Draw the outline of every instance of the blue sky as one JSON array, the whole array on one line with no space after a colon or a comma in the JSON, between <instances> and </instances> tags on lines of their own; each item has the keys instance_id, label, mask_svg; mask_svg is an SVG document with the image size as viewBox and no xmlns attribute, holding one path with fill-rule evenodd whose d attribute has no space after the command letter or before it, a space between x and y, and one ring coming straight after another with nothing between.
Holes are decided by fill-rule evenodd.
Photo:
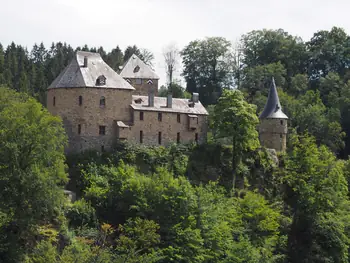
<instances>
[{"instance_id":1,"label":"blue sky","mask_svg":"<svg viewBox=\"0 0 350 263\"><path fill-rule=\"evenodd\" d=\"M207 36L222 36L233 42L238 40L241 35L252 30L265 28L272 29L282 28L292 34L300 36L304 39L309 39L315 31L324 29L328 30L333 26L343 27L350 34L350 20L347 15L350 8L350 1L342 0L327 1L323 0L246 0L242 1L228 0L93 0L0 0L0 42L6 46L12 41L30 48L34 43L43 41L48 47L53 42L61 41L69 43L74 47L85 44L92 46L103 46L107 51L118 45L123 49L130 44L134 44L152 51L155 55L155 69L161 78L161 83L165 82L165 72L162 51L166 45L174 42L181 48L191 40L203 38Z\"/></svg>"}]
</instances>

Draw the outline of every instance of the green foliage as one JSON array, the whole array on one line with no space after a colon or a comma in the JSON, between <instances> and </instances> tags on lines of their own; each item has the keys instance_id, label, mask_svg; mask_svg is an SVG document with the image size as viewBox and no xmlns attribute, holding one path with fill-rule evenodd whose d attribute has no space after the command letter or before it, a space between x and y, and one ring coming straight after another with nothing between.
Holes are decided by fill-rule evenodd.
<instances>
[{"instance_id":1,"label":"green foliage","mask_svg":"<svg viewBox=\"0 0 350 263\"><path fill-rule=\"evenodd\" d=\"M67 218L69 221L69 225L72 227L77 227L88 226L92 227L96 226L97 220L95 213L95 209L87 202L83 199L80 199L73 203L67 210L66 214Z\"/></svg>"},{"instance_id":2,"label":"green foliage","mask_svg":"<svg viewBox=\"0 0 350 263\"><path fill-rule=\"evenodd\" d=\"M59 224L61 209L64 203L63 186L67 181L64 162L65 159L63 149L66 139L60 119L52 116L38 103L33 99L23 94L19 94L4 88L0 88L0 186L0 211L5 214L6 221L0 227L0 242L5 248L0 250L0 258L8 262L15 262L17 257L21 257L22 251L27 245L25 240L32 236L36 225L54 220L54 223Z\"/></svg>"},{"instance_id":3,"label":"green foliage","mask_svg":"<svg viewBox=\"0 0 350 263\"><path fill-rule=\"evenodd\" d=\"M181 52L184 68L182 76L183 75L187 83L186 90L190 93L199 92L200 100L204 105L213 104L221 94L224 88L228 88L232 86L233 69L231 43L225 39L220 37L212 37L201 40L196 40L189 43Z\"/></svg>"}]
</instances>

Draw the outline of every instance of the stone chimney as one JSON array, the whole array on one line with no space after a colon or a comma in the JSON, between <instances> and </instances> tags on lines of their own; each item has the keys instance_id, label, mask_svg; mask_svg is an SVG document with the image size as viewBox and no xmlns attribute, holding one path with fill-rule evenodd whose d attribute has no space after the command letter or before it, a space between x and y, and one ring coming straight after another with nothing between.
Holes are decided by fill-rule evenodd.
<instances>
[{"instance_id":1,"label":"stone chimney","mask_svg":"<svg viewBox=\"0 0 350 263\"><path fill-rule=\"evenodd\" d=\"M167 95L167 108L172 108L172 94L171 93Z\"/></svg>"},{"instance_id":2,"label":"stone chimney","mask_svg":"<svg viewBox=\"0 0 350 263\"><path fill-rule=\"evenodd\" d=\"M154 107L154 92L152 88L149 92L148 97L148 106L150 107Z\"/></svg>"},{"instance_id":3,"label":"stone chimney","mask_svg":"<svg viewBox=\"0 0 350 263\"><path fill-rule=\"evenodd\" d=\"M84 66L85 68L88 67L88 58L86 55L84 58Z\"/></svg>"},{"instance_id":4,"label":"stone chimney","mask_svg":"<svg viewBox=\"0 0 350 263\"><path fill-rule=\"evenodd\" d=\"M197 93L193 93L192 96L192 102L197 103L199 102L199 94Z\"/></svg>"}]
</instances>

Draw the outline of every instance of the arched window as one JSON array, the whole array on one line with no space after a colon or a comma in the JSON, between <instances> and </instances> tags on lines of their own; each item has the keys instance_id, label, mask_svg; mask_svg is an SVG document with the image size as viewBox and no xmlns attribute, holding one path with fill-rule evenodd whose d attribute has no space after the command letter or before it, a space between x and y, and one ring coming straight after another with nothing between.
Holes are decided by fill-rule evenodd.
<instances>
[{"instance_id":1,"label":"arched window","mask_svg":"<svg viewBox=\"0 0 350 263\"><path fill-rule=\"evenodd\" d=\"M103 96L101 96L100 101L100 106L103 107L105 106L105 97Z\"/></svg>"}]
</instances>

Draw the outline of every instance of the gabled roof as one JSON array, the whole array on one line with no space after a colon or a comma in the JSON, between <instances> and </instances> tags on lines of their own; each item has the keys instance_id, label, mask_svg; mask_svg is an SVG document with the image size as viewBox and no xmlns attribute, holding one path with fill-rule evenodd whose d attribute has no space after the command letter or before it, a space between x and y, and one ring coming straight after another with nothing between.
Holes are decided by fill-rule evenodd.
<instances>
[{"instance_id":1,"label":"gabled roof","mask_svg":"<svg viewBox=\"0 0 350 263\"><path fill-rule=\"evenodd\" d=\"M150 66L146 65L139 57L134 54L133 54L125 64L123 68L120 73L120 75L124 78L133 78L152 79L159 79L159 76L152 70Z\"/></svg>"},{"instance_id":2,"label":"gabled roof","mask_svg":"<svg viewBox=\"0 0 350 263\"><path fill-rule=\"evenodd\" d=\"M148 103L148 96L132 95L132 102L131 107L136 110L147 111L165 112L182 113L193 115L208 115L208 113L204 106L199 102L194 104L194 107L189 107L189 99L172 98L172 108L166 107L167 103L167 97L154 97L154 106L149 108ZM135 100L139 100L142 99L141 103L136 103Z\"/></svg>"},{"instance_id":3,"label":"gabled roof","mask_svg":"<svg viewBox=\"0 0 350 263\"><path fill-rule=\"evenodd\" d=\"M266 105L265 106L263 111L259 117L261 119L267 119L271 118L280 119L288 119L288 117L282 112L282 108L279 99L274 79L273 77L272 80L271 85Z\"/></svg>"},{"instance_id":4,"label":"gabled roof","mask_svg":"<svg viewBox=\"0 0 350 263\"><path fill-rule=\"evenodd\" d=\"M75 56L69 64L50 85L48 89L55 88L63 88L86 87L109 88L125 89L130 90L134 90L134 88L119 75L110 67L104 62L99 53L93 53L89 52L78 51ZM106 85L99 85L96 80L103 75L106 79ZM87 57L87 67L84 67L84 58Z\"/></svg>"}]
</instances>

